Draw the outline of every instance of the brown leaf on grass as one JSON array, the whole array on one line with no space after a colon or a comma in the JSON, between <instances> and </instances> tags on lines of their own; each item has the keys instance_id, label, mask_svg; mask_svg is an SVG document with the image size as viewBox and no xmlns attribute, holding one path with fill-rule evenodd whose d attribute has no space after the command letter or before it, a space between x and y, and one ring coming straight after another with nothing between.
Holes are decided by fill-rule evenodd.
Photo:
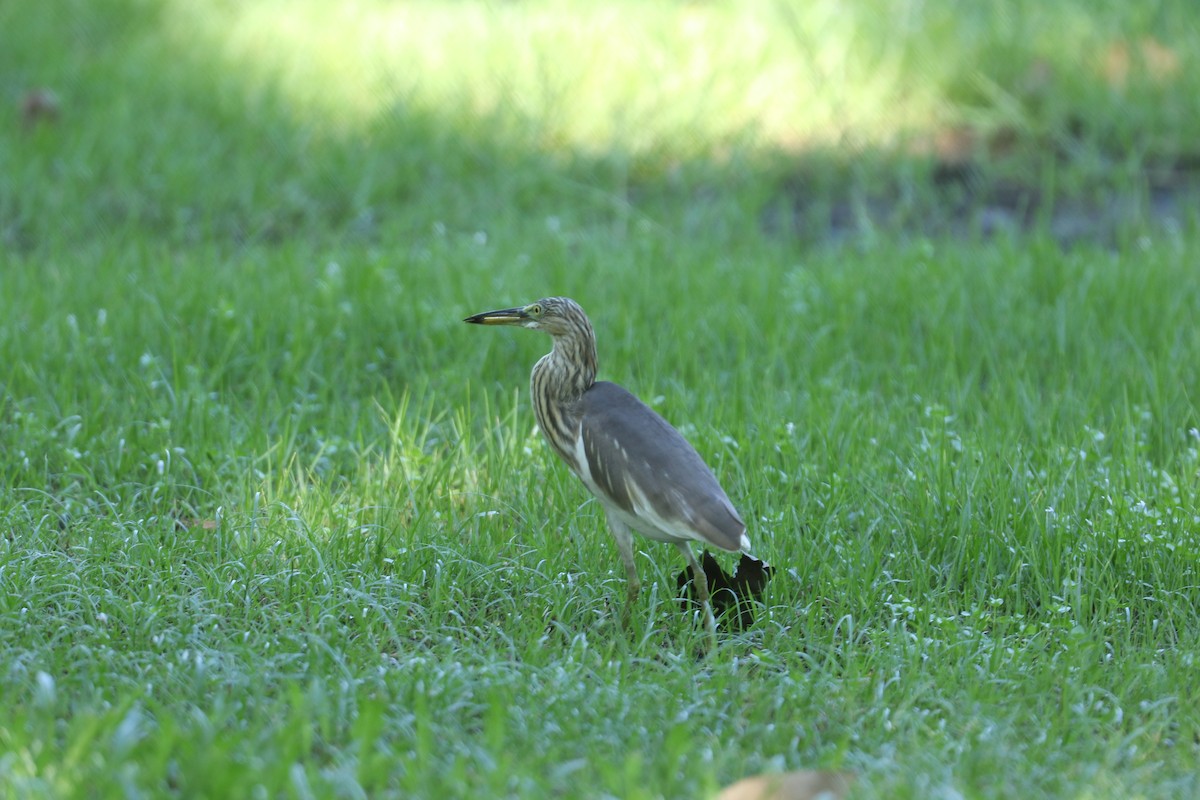
<instances>
[{"instance_id":1,"label":"brown leaf on grass","mask_svg":"<svg viewBox=\"0 0 1200 800\"><path fill-rule=\"evenodd\" d=\"M60 113L60 102L56 94L48 88L42 87L31 89L25 93L20 102L20 112L22 124L28 129L36 126L41 123L51 123L57 121Z\"/></svg>"},{"instance_id":2,"label":"brown leaf on grass","mask_svg":"<svg viewBox=\"0 0 1200 800\"><path fill-rule=\"evenodd\" d=\"M189 530L195 528L202 530L215 530L218 526L218 522L212 519L192 518L179 518L176 521L176 526L182 530Z\"/></svg>"},{"instance_id":3,"label":"brown leaf on grass","mask_svg":"<svg viewBox=\"0 0 1200 800\"><path fill-rule=\"evenodd\" d=\"M1105 48L1101 57L1100 70L1106 81L1115 88L1123 88L1133 74L1142 74L1157 82L1162 83L1176 76L1180 70L1180 58L1176 50L1149 36L1144 36L1136 42L1116 41Z\"/></svg>"},{"instance_id":4,"label":"brown leaf on grass","mask_svg":"<svg viewBox=\"0 0 1200 800\"><path fill-rule=\"evenodd\" d=\"M1154 79L1163 80L1176 76L1180 70L1180 58L1176 50L1165 45L1151 37L1143 37L1140 41L1142 59L1146 70Z\"/></svg>"},{"instance_id":5,"label":"brown leaf on grass","mask_svg":"<svg viewBox=\"0 0 1200 800\"><path fill-rule=\"evenodd\" d=\"M854 775L846 772L815 770L800 770L786 773L755 776L741 780L723 789L715 800L839 800L847 795L854 781Z\"/></svg>"}]
</instances>

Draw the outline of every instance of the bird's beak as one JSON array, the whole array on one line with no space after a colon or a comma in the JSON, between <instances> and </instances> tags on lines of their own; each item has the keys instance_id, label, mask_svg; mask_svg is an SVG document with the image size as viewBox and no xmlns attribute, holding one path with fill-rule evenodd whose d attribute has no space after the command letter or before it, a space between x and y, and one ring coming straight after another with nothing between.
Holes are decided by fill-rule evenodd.
<instances>
[{"instance_id":1,"label":"bird's beak","mask_svg":"<svg viewBox=\"0 0 1200 800\"><path fill-rule=\"evenodd\" d=\"M523 307L517 307L480 313L465 318L464 322L475 324L490 325L518 325L529 318Z\"/></svg>"}]
</instances>

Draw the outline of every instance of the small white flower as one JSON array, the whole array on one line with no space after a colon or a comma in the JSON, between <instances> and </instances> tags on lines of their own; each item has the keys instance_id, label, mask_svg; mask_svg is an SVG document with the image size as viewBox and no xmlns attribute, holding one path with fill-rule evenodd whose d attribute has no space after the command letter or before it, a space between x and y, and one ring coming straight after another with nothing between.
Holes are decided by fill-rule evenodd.
<instances>
[{"instance_id":1,"label":"small white flower","mask_svg":"<svg viewBox=\"0 0 1200 800\"><path fill-rule=\"evenodd\" d=\"M53 702L56 692L56 687L55 678L44 671L38 671L35 677L37 685L36 698L39 703L44 705Z\"/></svg>"}]
</instances>

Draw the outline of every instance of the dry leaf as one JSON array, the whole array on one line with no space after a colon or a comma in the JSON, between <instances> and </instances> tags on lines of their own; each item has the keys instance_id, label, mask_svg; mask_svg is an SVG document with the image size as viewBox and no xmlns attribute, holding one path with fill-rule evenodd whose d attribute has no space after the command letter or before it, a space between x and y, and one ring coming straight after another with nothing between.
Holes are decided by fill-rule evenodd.
<instances>
[{"instance_id":1,"label":"dry leaf","mask_svg":"<svg viewBox=\"0 0 1200 800\"><path fill-rule=\"evenodd\" d=\"M51 123L58 119L60 112L60 102L57 96L52 90L43 87L29 90L22 98L20 106L21 119L26 128L31 128L41 123Z\"/></svg>"},{"instance_id":2,"label":"dry leaf","mask_svg":"<svg viewBox=\"0 0 1200 800\"><path fill-rule=\"evenodd\" d=\"M727 787L717 796L717 800L839 800L845 797L854 782L853 774L845 772L814 770L801 770L785 773L754 776L737 782Z\"/></svg>"},{"instance_id":3,"label":"dry leaf","mask_svg":"<svg viewBox=\"0 0 1200 800\"><path fill-rule=\"evenodd\" d=\"M198 528L202 530L215 530L218 526L218 522L212 519L190 518L180 518L176 520L177 526L183 530L188 530L194 528Z\"/></svg>"},{"instance_id":4,"label":"dry leaf","mask_svg":"<svg viewBox=\"0 0 1200 800\"><path fill-rule=\"evenodd\" d=\"M1100 68L1105 79L1113 86L1119 88L1124 87L1133 71L1143 73L1158 82L1163 82L1176 76L1180 69L1180 59L1176 50L1165 45L1152 37L1146 36L1133 43L1122 41L1114 42L1106 48L1102 57Z\"/></svg>"}]
</instances>

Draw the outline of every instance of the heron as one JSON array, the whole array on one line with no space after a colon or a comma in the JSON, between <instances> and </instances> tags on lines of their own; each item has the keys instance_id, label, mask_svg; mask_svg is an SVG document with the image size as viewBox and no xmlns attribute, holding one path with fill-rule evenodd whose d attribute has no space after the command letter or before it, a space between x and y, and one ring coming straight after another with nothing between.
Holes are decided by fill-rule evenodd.
<instances>
[{"instance_id":1,"label":"heron","mask_svg":"<svg viewBox=\"0 0 1200 800\"><path fill-rule=\"evenodd\" d=\"M523 306L483 312L464 319L465 323L513 326L544 332L552 337L552 350L535 363L531 377L531 395L537 423L550 447L602 504L627 577L627 615L642 589L635 562L632 531L652 540L674 544L687 560L708 630L715 631L707 577L690 546L693 541L731 552L749 552L752 546L743 520L715 476L693 446L661 416L627 390L611 382L597 380L596 340L592 325L580 305L568 297L548 297Z\"/></svg>"}]
</instances>

